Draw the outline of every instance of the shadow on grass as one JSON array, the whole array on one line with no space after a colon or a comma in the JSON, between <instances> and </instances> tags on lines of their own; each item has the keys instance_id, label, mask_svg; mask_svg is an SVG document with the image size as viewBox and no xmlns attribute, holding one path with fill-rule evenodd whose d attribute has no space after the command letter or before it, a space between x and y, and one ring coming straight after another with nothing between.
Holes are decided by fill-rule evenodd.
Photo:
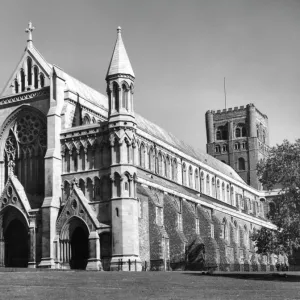
<instances>
[{"instance_id":1,"label":"shadow on grass","mask_svg":"<svg viewBox=\"0 0 300 300\"><path fill-rule=\"evenodd\" d=\"M267 281L271 281L292 282L300 282L300 275L290 275L287 273L276 273L260 274L256 274L250 273L252 274L247 273L243 274L230 274L232 273L224 274L213 274L211 275L207 274L203 274L199 272L200 273L182 273L182 274L202 277L200 276L211 277L219 277L237 279L248 280Z\"/></svg>"}]
</instances>

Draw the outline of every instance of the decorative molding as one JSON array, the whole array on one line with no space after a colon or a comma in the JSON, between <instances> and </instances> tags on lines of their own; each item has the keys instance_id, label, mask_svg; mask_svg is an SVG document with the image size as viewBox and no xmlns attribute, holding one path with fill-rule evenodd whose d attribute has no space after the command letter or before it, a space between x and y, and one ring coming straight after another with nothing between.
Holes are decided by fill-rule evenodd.
<instances>
[{"instance_id":1,"label":"decorative molding","mask_svg":"<svg viewBox=\"0 0 300 300\"><path fill-rule=\"evenodd\" d=\"M0 98L0 105L4 105L13 103L18 102L24 101L25 100L29 100L37 97L46 96L50 95L50 91L49 87L45 87L45 88L39 90L27 92L20 94L15 95L2 98Z\"/></svg>"}]
</instances>

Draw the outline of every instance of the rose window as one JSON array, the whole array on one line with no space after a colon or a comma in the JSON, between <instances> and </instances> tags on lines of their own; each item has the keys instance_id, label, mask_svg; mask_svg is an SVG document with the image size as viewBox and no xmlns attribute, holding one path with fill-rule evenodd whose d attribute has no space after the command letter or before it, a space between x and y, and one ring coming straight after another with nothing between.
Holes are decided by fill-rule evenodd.
<instances>
[{"instance_id":1,"label":"rose window","mask_svg":"<svg viewBox=\"0 0 300 300\"><path fill-rule=\"evenodd\" d=\"M28 113L20 119L17 124L16 130L16 134L18 141L22 144L27 144L31 143L36 139L39 134L42 125L39 119L35 116L29 113Z\"/></svg>"}]
</instances>

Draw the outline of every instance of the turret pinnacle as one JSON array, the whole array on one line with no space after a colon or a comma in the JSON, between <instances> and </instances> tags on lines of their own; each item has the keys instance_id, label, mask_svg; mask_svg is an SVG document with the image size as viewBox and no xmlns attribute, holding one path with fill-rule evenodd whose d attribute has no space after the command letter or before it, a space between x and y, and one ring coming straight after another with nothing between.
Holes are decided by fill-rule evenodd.
<instances>
[{"instance_id":1,"label":"turret pinnacle","mask_svg":"<svg viewBox=\"0 0 300 300\"><path fill-rule=\"evenodd\" d=\"M109 66L108 71L106 76L106 80L109 76L120 74L124 74L129 75L135 77L131 64L129 59L122 39L121 32L121 27L117 27L117 38L112 57Z\"/></svg>"}]
</instances>

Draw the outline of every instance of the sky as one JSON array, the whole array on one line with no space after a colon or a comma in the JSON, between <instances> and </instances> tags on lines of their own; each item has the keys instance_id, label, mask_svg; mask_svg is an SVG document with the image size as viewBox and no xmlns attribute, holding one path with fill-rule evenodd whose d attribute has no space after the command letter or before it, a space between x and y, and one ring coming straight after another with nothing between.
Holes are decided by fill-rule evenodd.
<instances>
[{"instance_id":1,"label":"sky","mask_svg":"<svg viewBox=\"0 0 300 300\"><path fill-rule=\"evenodd\" d=\"M1 38L0 57L0 89L2 90L21 57L26 46L27 35L24 31L30 19L35 27L33 34L33 43L47 61L60 67L66 72L106 95L106 86L105 77L116 39L116 28L121 25L123 40L136 77L134 100L135 111L195 147L205 151L206 147L205 112L211 109L216 110L225 108L223 81L226 76L227 108L252 103L262 112L268 116L271 146L281 143L285 138L292 142L299 137L300 114L300 0L293 0L163 0L123 0L117 1L79 0L2 0L0 15Z\"/></svg>"}]
</instances>

